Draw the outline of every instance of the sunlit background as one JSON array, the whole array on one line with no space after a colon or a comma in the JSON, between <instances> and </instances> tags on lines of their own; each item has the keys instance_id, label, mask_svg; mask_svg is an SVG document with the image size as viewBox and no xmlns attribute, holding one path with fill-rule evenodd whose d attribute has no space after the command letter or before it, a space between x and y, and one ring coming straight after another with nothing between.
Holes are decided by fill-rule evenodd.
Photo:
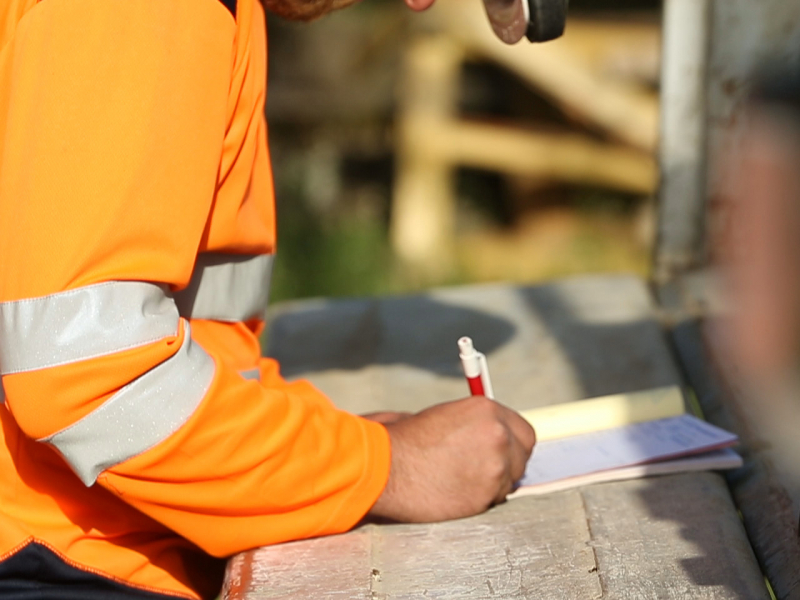
<instances>
[{"instance_id":1,"label":"sunlit background","mask_svg":"<svg viewBox=\"0 0 800 600\"><path fill-rule=\"evenodd\" d=\"M433 286L491 281L536 282L584 272L627 272L648 276L654 235L660 34L660 1L572 0L566 36L554 43L508 47L493 38L480 0L442 0L424 15L409 12L400 0L370 0L310 24L292 23L270 16L270 68L267 110L279 213L279 246L272 301L298 297L371 295L417 290Z\"/></svg>"},{"instance_id":2,"label":"sunlit background","mask_svg":"<svg viewBox=\"0 0 800 600\"><path fill-rule=\"evenodd\" d=\"M779 598L793 598L797 588L797 528L800 500L800 241L800 0L571 0L566 36L550 44L505 46L493 37L480 0L440 0L425 15L410 14L399 0L364 0L361 4L308 25L270 19L270 87L267 107L279 210L279 246L273 301L312 296L360 296L409 292L439 286L495 281L534 284L583 273L631 273L652 295L654 319L680 369L689 396L696 396L710 421L739 433L747 467L727 479L755 548Z\"/></svg>"}]
</instances>

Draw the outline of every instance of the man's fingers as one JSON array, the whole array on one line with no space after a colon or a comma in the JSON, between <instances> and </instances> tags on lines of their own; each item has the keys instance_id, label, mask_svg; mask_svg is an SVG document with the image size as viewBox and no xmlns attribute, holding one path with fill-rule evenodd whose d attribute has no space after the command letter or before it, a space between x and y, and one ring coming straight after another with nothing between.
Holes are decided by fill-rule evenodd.
<instances>
[{"instance_id":1,"label":"man's fingers","mask_svg":"<svg viewBox=\"0 0 800 600\"><path fill-rule=\"evenodd\" d=\"M522 478L525 472L528 460L530 458L531 452L528 446L522 444L518 438L515 438L512 443L510 467L510 474L512 481L512 485Z\"/></svg>"},{"instance_id":2,"label":"man's fingers","mask_svg":"<svg viewBox=\"0 0 800 600\"><path fill-rule=\"evenodd\" d=\"M513 483L509 482L502 487L498 492L498 494L492 503L492 505L496 505L505 502L507 497L513 489Z\"/></svg>"},{"instance_id":3,"label":"man's fingers","mask_svg":"<svg viewBox=\"0 0 800 600\"><path fill-rule=\"evenodd\" d=\"M504 499L506 495L512 491L516 482L524 476L526 466L536 440L535 432L529 423L516 412L502 405L498 405L501 410L502 419L509 432L508 471L509 480L501 488L498 501Z\"/></svg>"},{"instance_id":4,"label":"man's fingers","mask_svg":"<svg viewBox=\"0 0 800 600\"><path fill-rule=\"evenodd\" d=\"M526 450L522 448L518 440L512 438L507 460L506 477L497 490L497 494L492 504L498 504L504 502L507 495L512 492L517 481L524 475L528 454Z\"/></svg>"},{"instance_id":5,"label":"man's fingers","mask_svg":"<svg viewBox=\"0 0 800 600\"><path fill-rule=\"evenodd\" d=\"M536 442L536 435L532 426L518 413L504 406L500 405L503 410L503 417L508 427L529 456Z\"/></svg>"},{"instance_id":6,"label":"man's fingers","mask_svg":"<svg viewBox=\"0 0 800 600\"><path fill-rule=\"evenodd\" d=\"M435 406L403 420L391 422L387 425L392 445L392 465L388 483L371 514L400 520L427 521L466 517L481 512L494 503L502 502L523 474L535 437L533 430L517 413L485 397L472 397ZM383 419L387 415L369 415L374 419Z\"/></svg>"}]
</instances>

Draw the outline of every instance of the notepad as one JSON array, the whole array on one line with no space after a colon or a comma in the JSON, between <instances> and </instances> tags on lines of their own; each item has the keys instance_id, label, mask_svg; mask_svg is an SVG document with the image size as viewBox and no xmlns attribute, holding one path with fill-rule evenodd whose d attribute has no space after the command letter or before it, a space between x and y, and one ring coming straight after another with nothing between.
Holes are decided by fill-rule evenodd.
<instances>
[{"instance_id":1,"label":"notepad","mask_svg":"<svg viewBox=\"0 0 800 600\"><path fill-rule=\"evenodd\" d=\"M523 411L519 413L536 429L538 441L542 441L665 418L679 416L685 412L682 391L677 385L634 392L609 395L590 399L547 406Z\"/></svg>"},{"instance_id":2,"label":"notepad","mask_svg":"<svg viewBox=\"0 0 800 600\"><path fill-rule=\"evenodd\" d=\"M526 411L522 414L531 421L539 439L515 495L541 494L586 484L678 472L735 468L742 465L742 458L731 449L738 441L735 435L684 412L680 388L674 387L590 400ZM588 407L591 419L583 418L582 406Z\"/></svg>"}]
</instances>

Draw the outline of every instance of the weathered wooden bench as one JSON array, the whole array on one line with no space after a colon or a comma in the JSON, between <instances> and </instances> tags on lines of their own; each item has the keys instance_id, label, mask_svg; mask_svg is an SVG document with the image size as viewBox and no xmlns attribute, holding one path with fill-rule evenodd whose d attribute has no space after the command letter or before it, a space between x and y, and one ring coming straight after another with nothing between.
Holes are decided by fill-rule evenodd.
<instances>
[{"instance_id":1,"label":"weathered wooden bench","mask_svg":"<svg viewBox=\"0 0 800 600\"><path fill-rule=\"evenodd\" d=\"M224 594L228 600L261 600L269 598L453 598L586 599L590 598L758 600L770 596L723 477L714 473L695 473L591 486L545 496L515 499L473 518L432 525L367 525L343 535L258 549L235 557L229 565ZM479 348L487 353L497 397L517 409L611 393L684 383L657 318L647 286L635 277L598 275L534 287L492 285L432 291L426 295L377 299L297 302L274 309L268 345L289 377L306 376L344 408L360 413L380 409L413 410L468 394L457 359L456 338L471 334Z\"/></svg>"}]
</instances>

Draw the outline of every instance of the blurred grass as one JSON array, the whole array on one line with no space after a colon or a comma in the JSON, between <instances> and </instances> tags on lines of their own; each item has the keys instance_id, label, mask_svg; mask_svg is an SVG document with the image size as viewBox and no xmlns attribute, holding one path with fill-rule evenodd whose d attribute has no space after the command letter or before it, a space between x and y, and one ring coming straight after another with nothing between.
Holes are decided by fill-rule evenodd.
<instances>
[{"instance_id":1,"label":"blurred grass","mask_svg":"<svg viewBox=\"0 0 800 600\"><path fill-rule=\"evenodd\" d=\"M434 281L421 279L401 267L394 258L388 240L388 224L383 210L359 211L334 202L334 209L321 215L309 209L302 198L286 195L279 206L279 240L272 296L273 301L322 296L367 296L418 291L427 287L497 281L533 283L584 273L625 272L648 276L651 250L638 233L641 201L633 202L610 192L577 191L567 202L530 208L509 221L496 206L488 210L464 200L460 207L461 228L456 239L457 260L451 272Z\"/></svg>"},{"instance_id":2,"label":"blurred grass","mask_svg":"<svg viewBox=\"0 0 800 600\"><path fill-rule=\"evenodd\" d=\"M309 218L305 223L288 219L280 225L279 243L273 282L272 301L279 301L294 298L318 296L356 296L385 294L394 290L391 274L391 255L383 225L375 220L353 219L326 225Z\"/></svg>"}]
</instances>

